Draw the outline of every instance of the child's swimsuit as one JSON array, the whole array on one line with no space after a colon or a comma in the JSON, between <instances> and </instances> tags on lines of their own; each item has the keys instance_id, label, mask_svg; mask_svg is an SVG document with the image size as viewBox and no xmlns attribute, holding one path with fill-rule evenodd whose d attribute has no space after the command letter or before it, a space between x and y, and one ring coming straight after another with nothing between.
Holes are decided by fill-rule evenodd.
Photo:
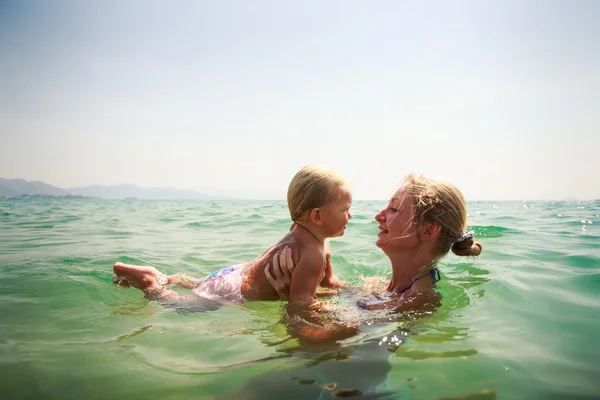
<instances>
[{"instance_id":1,"label":"child's swimsuit","mask_svg":"<svg viewBox=\"0 0 600 400\"><path fill-rule=\"evenodd\" d=\"M238 264L233 266L223 268L209 275L197 284L193 291L196 295L213 300L222 300L238 302L244 302L245 300L241 293L242 275L242 271L245 264Z\"/></svg>"}]
</instances>

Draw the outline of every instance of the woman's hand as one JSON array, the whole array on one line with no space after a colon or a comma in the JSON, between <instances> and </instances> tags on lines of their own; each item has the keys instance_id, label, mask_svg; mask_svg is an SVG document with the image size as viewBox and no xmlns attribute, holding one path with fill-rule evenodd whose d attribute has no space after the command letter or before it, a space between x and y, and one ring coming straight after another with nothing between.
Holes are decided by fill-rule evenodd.
<instances>
[{"instance_id":1,"label":"woman's hand","mask_svg":"<svg viewBox=\"0 0 600 400\"><path fill-rule=\"evenodd\" d=\"M288 300L291 283L292 274L295 267L292 257L292 250L286 246L282 251L278 251L274 254L273 259L272 274L271 271L271 264L267 263L264 270L266 278L273 288L275 289L281 300Z\"/></svg>"}]
</instances>

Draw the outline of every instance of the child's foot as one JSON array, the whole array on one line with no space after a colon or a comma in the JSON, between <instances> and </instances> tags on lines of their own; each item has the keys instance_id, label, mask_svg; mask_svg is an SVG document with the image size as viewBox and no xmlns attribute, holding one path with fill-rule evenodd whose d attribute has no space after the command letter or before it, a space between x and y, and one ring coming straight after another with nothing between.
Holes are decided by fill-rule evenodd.
<instances>
[{"instance_id":1,"label":"child's foot","mask_svg":"<svg viewBox=\"0 0 600 400\"><path fill-rule=\"evenodd\" d=\"M116 276L115 283L124 286L132 286L141 290L147 293L160 289L168 282L167 278L154 267L144 266L129 265L121 262L116 262L113 267Z\"/></svg>"}]
</instances>

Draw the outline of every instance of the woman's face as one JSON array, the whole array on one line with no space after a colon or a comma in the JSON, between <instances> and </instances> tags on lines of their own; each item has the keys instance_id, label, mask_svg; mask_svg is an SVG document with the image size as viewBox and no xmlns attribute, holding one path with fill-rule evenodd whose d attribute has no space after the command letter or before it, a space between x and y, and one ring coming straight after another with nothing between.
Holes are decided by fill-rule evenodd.
<instances>
[{"instance_id":1,"label":"woman's face","mask_svg":"<svg viewBox=\"0 0 600 400\"><path fill-rule=\"evenodd\" d=\"M379 224L379 231L376 245L383 250L406 250L413 249L419 245L416 226L413 222L413 202L411 197L405 193L402 187L394 193L387 206L374 217Z\"/></svg>"}]
</instances>

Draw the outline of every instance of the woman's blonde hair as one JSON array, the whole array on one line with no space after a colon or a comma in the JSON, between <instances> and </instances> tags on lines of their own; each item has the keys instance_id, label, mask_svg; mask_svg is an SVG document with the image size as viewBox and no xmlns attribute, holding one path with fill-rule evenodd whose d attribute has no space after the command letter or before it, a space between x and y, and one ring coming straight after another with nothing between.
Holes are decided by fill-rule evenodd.
<instances>
[{"instance_id":1,"label":"woman's blonde hair","mask_svg":"<svg viewBox=\"0 0 600 400\"><path fill-rule=\"evenodd\" d=\"M320 207L333 200L341 193L350 193L351 190L345 178L335 171L323 165L307 165L298 171L292 179L289 185L287 195L287 201L291 219L295 222L304 216L307 211Z\"/></svg>"},{"instance_id":2,"label":"woman's blonde hair","mask_svg":"<svg viewBox=\"0 0 600 400\"><path fill-rule=\"evenodd\" d=\"M409 174L404 179L399 189L403 190L413 201L414 223L419 225L425 222L432 222L438 224L441 228L439 237L434 252L434 256L436 260L442 257L450 250L458 256L478 256L482 250L482 245L471 238L464 239L458 242L456 241L466 228L467 220L466 202L461 192L454 186L447 182L414 174Z\"/></svg>"}]
</instances>

